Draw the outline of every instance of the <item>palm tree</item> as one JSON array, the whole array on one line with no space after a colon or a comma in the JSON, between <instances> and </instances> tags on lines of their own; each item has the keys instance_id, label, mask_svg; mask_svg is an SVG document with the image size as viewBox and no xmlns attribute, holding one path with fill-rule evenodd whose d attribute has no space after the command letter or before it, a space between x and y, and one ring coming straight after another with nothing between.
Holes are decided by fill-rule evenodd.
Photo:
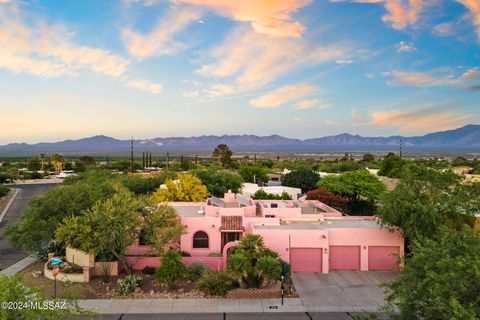
<instances>
[{"instance_id":1,"label":"palm tree","mask_svg":"<svg viewBox=\"0 0 480 320\"><path fill-rule=\"evenodd\" d=\"M45 154L43 153L41 153L39 157L41 162L41 168L42 172L44 170Z\"/></svg>"},{"instance_id":2,"label":"palm tree","mask_svg":"<svg viewBox=\"0 0 480 320\"><path fill-rule=\"evenodd\" d=\"M65 160L63 155L58 153L56 153L52 155L52 159L53 165L55 168L56 172L58 172L62 171L64 162Z\"/></svg>"}]
</instances>

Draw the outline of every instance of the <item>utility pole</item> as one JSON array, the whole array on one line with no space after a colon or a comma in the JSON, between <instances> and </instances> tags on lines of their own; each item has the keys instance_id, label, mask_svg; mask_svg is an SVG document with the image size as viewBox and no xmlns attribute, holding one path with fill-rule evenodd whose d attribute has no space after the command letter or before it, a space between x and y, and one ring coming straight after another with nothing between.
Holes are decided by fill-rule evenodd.
<instances>
[{"instance_id":1,"label":"utility pole","mask_svg":"<svg viewBox=\"0 0 480 320\"><path fill-rule=\"evenodd\" d=\"M133 138L132 136L131 143L131 153L130 166L130 170L133 174L134 170L134 149L133 142Z\"/></svg>"},{"instance_id":2,"label":"utility pole","mask_svg":"<svg viewBox=\"0 0 480 320\"><path fill-rule=\"evenodd\" d=\"M199 164L198 163L198 157L196 153L195 158L195 165Z\"/></svg>"},{"instance_id":3,"label":"utility pole","mask_svg":"<svg viewBox=\"0 0 480 320\"><path fill-rule=\"evenodd\" d=\"M256 152L255 154L254 152L254 164L258 163L257 162Z\"/></svg>"},{"instance_id":4,"label":"utility pole","mask_svg":"<svg viewBox=\"0 0 480 320\"><path fill-rule=\"evenodd\" d=\"M400 159L401 158L403 158L402 142L402 139L400 139L399 150Z\"/></svg>"},{"instance_id":5,"label":"utility pole","mask_svg":"<svg viewBox=\"0 0 480 320\"><path fill-rule=\"evenodd\" d=\"M167 163L167 171L169 168L169 152L167 152L167 159L166 157Z\"/></svg>"}]
</instances>

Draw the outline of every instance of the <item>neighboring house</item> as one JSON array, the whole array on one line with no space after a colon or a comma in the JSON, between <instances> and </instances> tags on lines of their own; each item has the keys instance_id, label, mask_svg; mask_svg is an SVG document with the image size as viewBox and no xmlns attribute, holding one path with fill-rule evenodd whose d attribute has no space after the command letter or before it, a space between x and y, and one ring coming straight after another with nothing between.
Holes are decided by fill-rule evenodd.
<instances>
[{"instance_id":1,"label":"neighboring house","mask_svg":"<svg viewBox=\"0 0 480 320\"><path fill-rule=\"evenodd\" d=\"M381 227L374 217L343 216L340 212L318 201L274 200L253 200L227 192L223 199L213 197L204 202L175 202L167 204L176 209L182 224L187 227L187 232L180 238L180 250L191 256L186 263L197 260L215 266L219 269L225 266L228 249L236 245L244 234L249 233L261 235L266 246L278 253L282 259L290 263L294 272L320 272L327 273L331 270L398 270L397 256L404 253L404 240L399 231L391 232ZM158 266L160 259L145 257L145 261L138 257L130 257L135 269L143 268L148 262L150 266ZM129 250L131 256L145 251L146 246L136 245Z\"/></svg>"},{"instance_id":2,"label":"neighboring house","mask_svg":"<svg viewBox=\"0 0 480 320\"><path fill-rule=\"evenodd\" d=\"M282 195L283 191L289 194L293 200L298 200L298 198L301 193L301 189L283 186L267 186L261 187L257 184L251 183L244 183L242 187L241 194L246 197L250 197L254 195L258 190L262 190L269 194Z\"/></svg>"}]
</instances>

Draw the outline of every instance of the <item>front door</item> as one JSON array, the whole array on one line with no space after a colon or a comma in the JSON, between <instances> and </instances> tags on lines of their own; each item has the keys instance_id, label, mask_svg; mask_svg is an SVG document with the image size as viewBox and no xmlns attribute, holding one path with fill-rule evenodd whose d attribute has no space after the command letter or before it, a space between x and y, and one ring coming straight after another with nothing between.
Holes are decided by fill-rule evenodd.
<instances>
[{"instance_id":1,"label":"front door","mask_svg":"<svg viewBox=\"0 0 480 320\"><path fill-rule=\"evenodd\" d=\"M222 252L223 254L223 249L226 243L236 241L240 240L240 239L242 232L222 232L221 247Z\"/></svg>"}]
</instances>

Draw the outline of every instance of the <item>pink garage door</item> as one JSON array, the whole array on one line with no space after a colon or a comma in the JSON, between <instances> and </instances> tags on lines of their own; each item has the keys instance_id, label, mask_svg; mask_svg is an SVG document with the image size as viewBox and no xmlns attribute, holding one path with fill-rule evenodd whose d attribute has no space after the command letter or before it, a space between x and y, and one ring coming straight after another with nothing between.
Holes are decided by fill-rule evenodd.
<instances>
[{"instance_id":1,"label":"pink garage door","mask_svg":"<svg viewBox=\"0 0 480 320\"><path fill-rule=\"evenodd\" d=\"M360 270L360 246L330 246L329 260L330 270Z\"/></svg>"},{"instance_id":2,"label":"pink garage door","mask_svg":"<svg viewBox=\"0 0 480 320\"><path fill-rule=\"evenodd\" d=\"M397 259L399 252L399 246L369 246L368 250L369 250L368 256L369 266L369 270L398 270L398 264Z\"/></svg>"},{"instance_id":3,"label":"pink garage door","mask_svg":"<svg viewBox=\"0 0 480 320\"><path fill-rule=\"evenodd\" d=\"M322 272L322 248L291 248L290 251L291 264L291 268L293 272Z\"/></svg>"}]
</instances>

